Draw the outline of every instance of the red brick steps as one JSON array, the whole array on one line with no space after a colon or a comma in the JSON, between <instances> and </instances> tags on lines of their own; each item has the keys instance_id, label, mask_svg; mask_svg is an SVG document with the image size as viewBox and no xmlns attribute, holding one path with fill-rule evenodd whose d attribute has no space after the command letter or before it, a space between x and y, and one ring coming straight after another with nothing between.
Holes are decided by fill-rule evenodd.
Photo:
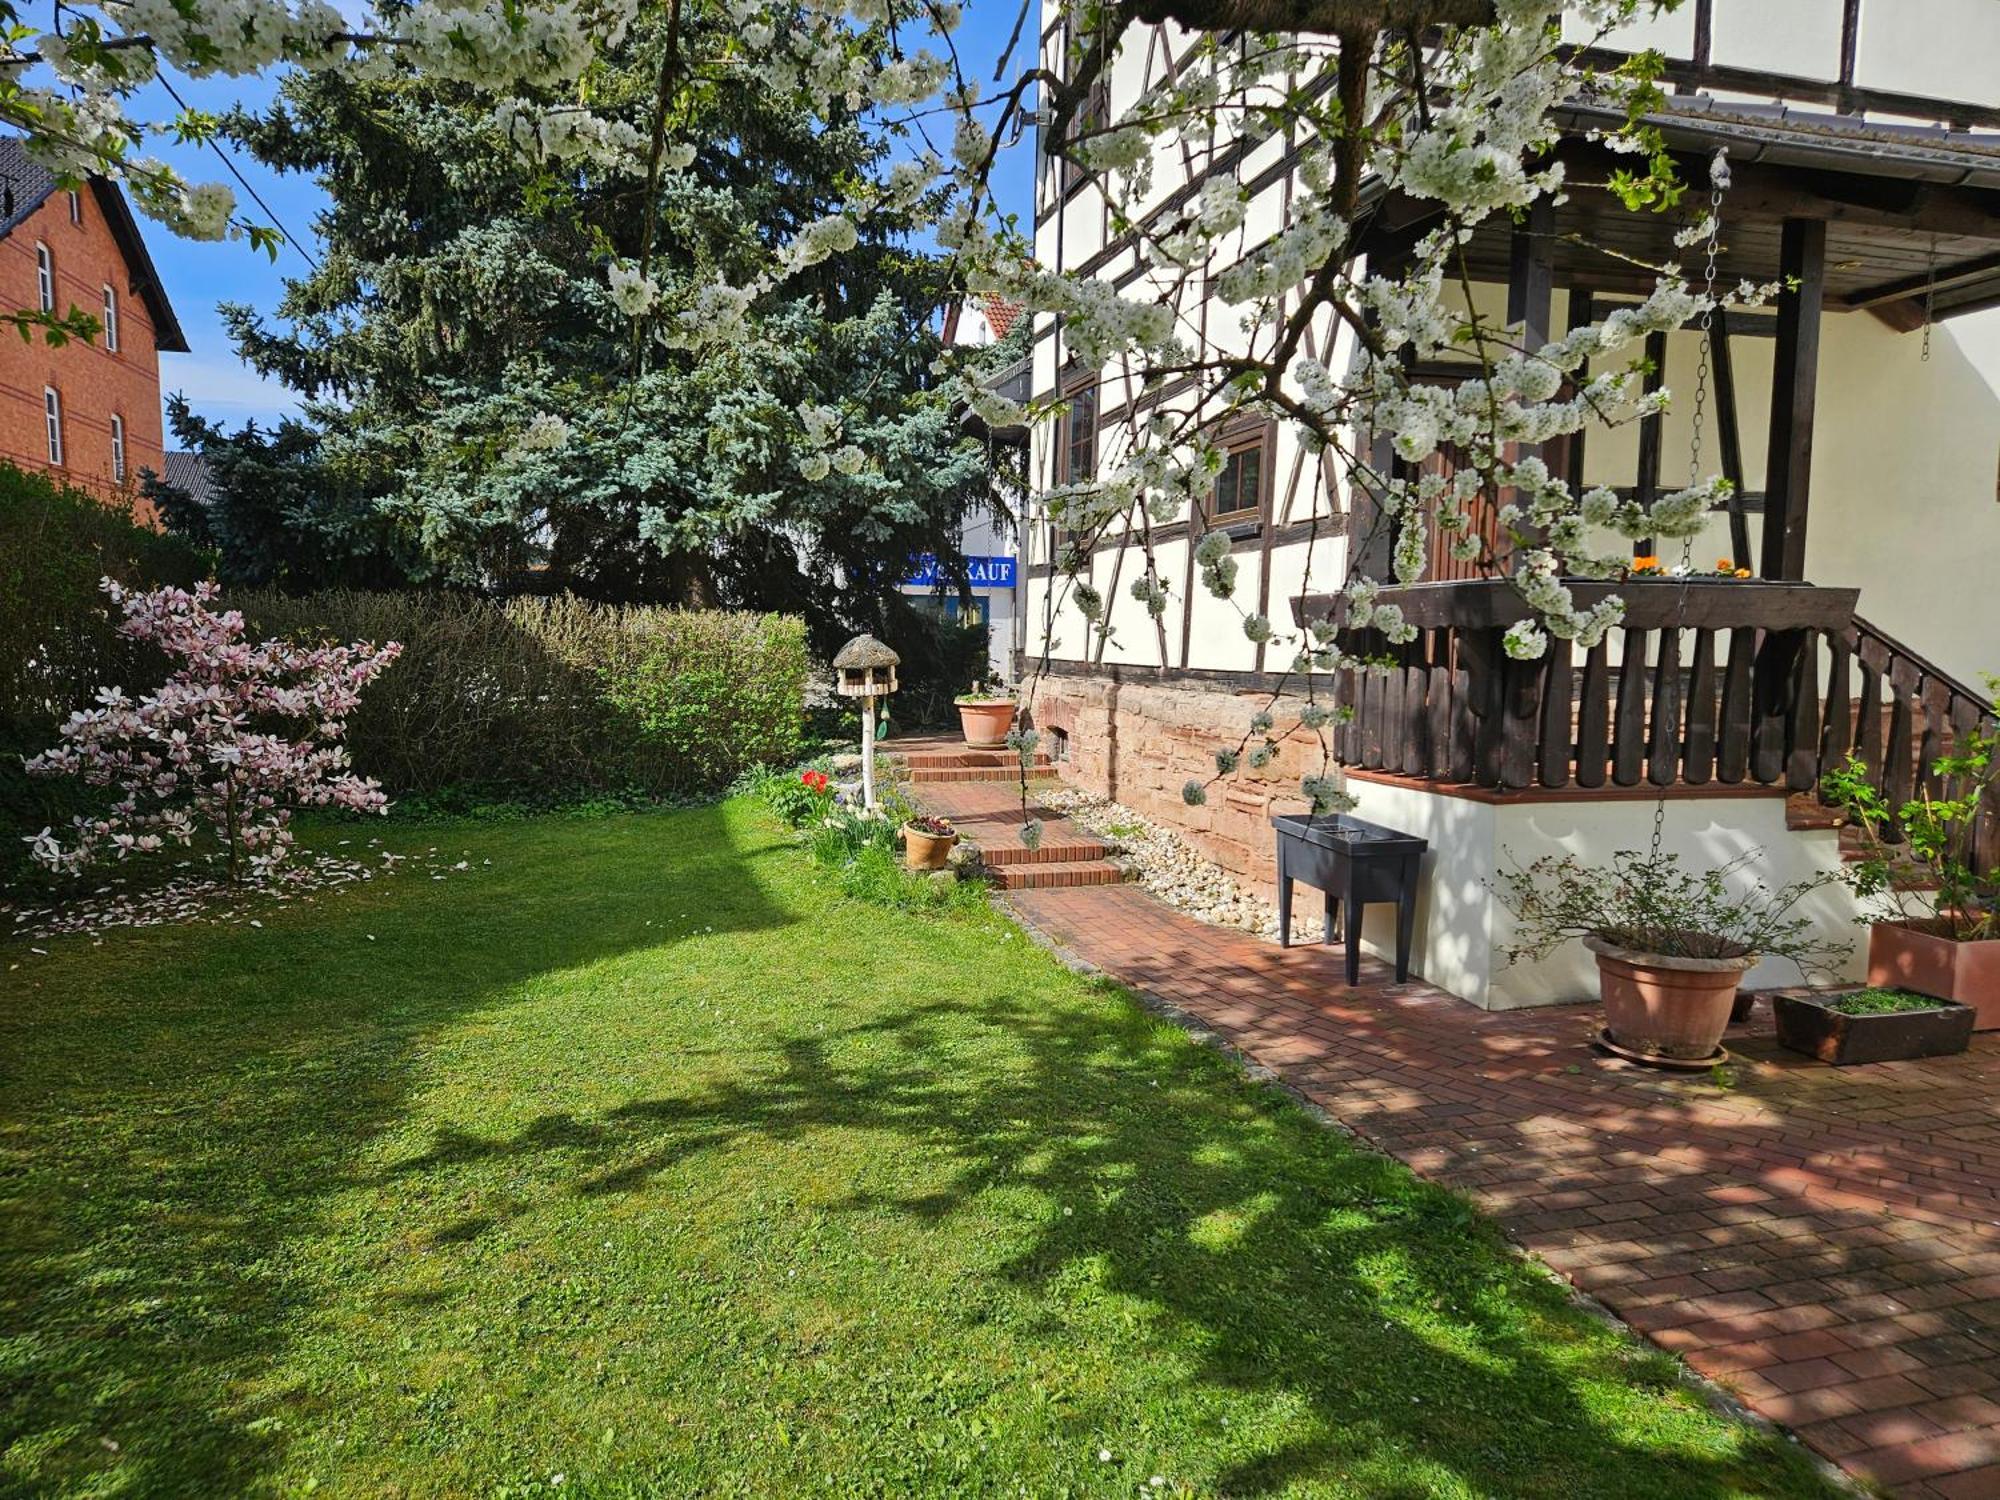
<instances>
[{"instance_id":1,"label":"red brick steps","mask_svg":"<svg viewBox=\"0 0 2000 1500\"><path fill-rule=\"evenodd\" d=\"M1093 859L1081 861L1019 862L991 866L990 873L995 885L1000 889L1009 891L1089 886L1117 885L1127 878L1124 869L1108 860Z\"/></svg>"},{"instance_id":2,"label":"red brick steps","mask_svg":"<svg viewBox=\"0 0 2000 1500\"><path fill-rule=\"evenodd\" d=\"M1124 867L1112 861L1110 844L1031 799L1025 815L1040 824L1039 838L1032 849L1023 839L1024 815L1011 763L1005 780L990 776L954 781L913 784L912 791L927 810L950 819L964 838L976 845L996 887L1007 891L1117 885L1128 878Z\"/></svg>"}]
</instances>

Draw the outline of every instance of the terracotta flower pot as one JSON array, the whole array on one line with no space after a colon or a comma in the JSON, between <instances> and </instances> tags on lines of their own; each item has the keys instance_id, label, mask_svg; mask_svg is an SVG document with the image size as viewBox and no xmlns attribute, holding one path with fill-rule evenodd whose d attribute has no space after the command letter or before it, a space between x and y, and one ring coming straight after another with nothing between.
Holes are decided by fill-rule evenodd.
<instances>
[{"instance_id":1,"label":"terracotta flower pot","mask_svg":"<svg viewBox=\"0 0 2000 1500\"><path fill-rule=\"evenodd\" d=\"M1870 930L1868 981L1871 985L1903 989L1968 1006L1975 1012L1975 1030L2000 1029L2000 938L1965 942L1902 923L1877 923Z\"/></svg>"},{"instance_id":2,"label":"terracotta flower pot","mask_svg":"<svg viewBox=\"0 0 2000 1500\"><path fill-rule=\"evenodd\" d=\"M1599 937L1586 936L1583 943L1596 955L1608 1033L1618 1046L1641 1055L1677 1061L1696 1061L1714 1056L1728 1024L1740 977L1757 962L1756 954L1726 959L1688 958L1636 952Z\"/></svg>"},{"instance_id":3,"label":"terracotta flower pot","mask_svg":"<svg viewBox=\"0 0 2000 1500\"><path fill-rule=\"evenodd\" d=\"M968 747L978 749L1004 748L1007 736L1013 726L1016 706L1011 699L986 701L957 701L965 741Z\"/></svg>"},{"instance_id":4,"label":"terracotta flower pot","mask_svg":"<svg viewBox=\"0 0 2000 1500\"><path fill-rule=\"evenodd\" d=\"M907 823L903 829L906 866L914 870L939 870L946 867L951 851L958 841L957 833L942 835L930 834Z\"/></svg>"}]
</instances>

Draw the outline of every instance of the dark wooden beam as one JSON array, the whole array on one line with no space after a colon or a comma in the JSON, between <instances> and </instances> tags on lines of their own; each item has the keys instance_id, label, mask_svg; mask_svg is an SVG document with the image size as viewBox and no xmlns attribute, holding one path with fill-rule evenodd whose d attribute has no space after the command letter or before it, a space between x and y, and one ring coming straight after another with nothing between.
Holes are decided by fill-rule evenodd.
<instances>
[{"instance_id":1,"label":"dark wooden beam","mask_svg":"<svg viewBox=\"0 0 2000 1500\"><path fill-rule=\"evenodd\" d=\"M1788 219L1783 225L1779 277L1785 286L1779 297L1765 491L1762 574L1770 580L1801 580L1804 575L1816 384L1825 275L1826 224L1818 219Z\"/></svg>"},{"instance_id":2,"label":"dark wooden beam","mask_svg":"<svg viewBox=\"0 0 2000 1500\"><path fill-rule=\"evenodd\" d=\"M1565 477L1572 490L1580 495L1585 487L1586 432L1580 429L1566 438ZM1570 289L1566 321L1568 330L1573 331L1595 321L1596 305L1593 291L1585 286ZM1588 362L1577 374L1576 383L1585 383L1589 378Z\"/></svg>"},{"instance_id":3,"label":"dark wooden beam","mask_svg":"<svg viewBox=\"0 0 2000 1500\"><path fill-rule=\"evenodd\" d=\"M1662 455L1663 417L1657 414L1641 419L1638 435L1635 493L1641 508L1649 514L1658 496ZM1665 331L1657 331L1647 335L1645 351L1649 367L1644 377L1643 388L1647 394L1657 392L1664 384L1668 343ZM1634 557L1653 555L1656 540L1648 538L1634 543Z\"/></svg>"},{"instance_id":4,"label":"dark wooden beam","mask_svg":"<svg viewBox=\"0 0 2000 1500\"><path fill-rule=\"evenodd\" d=\"M1752 556L1745 503L1747 487L1742 454L1731 336L1731 318L1727 309L1717 309L1711 339L1715 416L1722 471L1733 487L1728 506L1733 560L1739 567L1750 567Z\"/></svg>"},{"instance_id":5,"label":"dark wooden beam","mask_svg":"<svg viewBox=\"0 0 2000 1500\"><path fill-rule=\"evenodd\" d=\"M1907 300L1921 300L1925 293L1952 290L1989 278L2000 272L2000 252L1986 255L1936 268L1935 272L1911 275L1849 292L1841 299L1844 306L1853 309L1871 309L1883 304Z\"/></svg>"},{"instance_id":6,"label":"dark wooden beam","mask_svg":"<svg viewBox=\"0 0 2000 1500\"><path fill-rule=\"evenodd\" d=\"M1551 336L1554 281L1555 207L1545 196L1532 203L1524 222L1516 223L1511 232L1507 314L1508 324L1522 326L1521 347L1532 352L1547 343ZM1519 456L1548 456L1543 444L1522 444Z\"/></svg>"}]
</instances>

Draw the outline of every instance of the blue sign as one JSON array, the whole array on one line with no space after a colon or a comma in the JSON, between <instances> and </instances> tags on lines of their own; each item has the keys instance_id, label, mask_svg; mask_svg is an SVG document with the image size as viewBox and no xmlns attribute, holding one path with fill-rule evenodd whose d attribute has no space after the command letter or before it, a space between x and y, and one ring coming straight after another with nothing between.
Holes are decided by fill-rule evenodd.
<instances>
[{"instance_id":1,"label":"blue sign","mask_svg":"<svg viewBox=\"0 0 2000 1500\"><path fill-rule=\"evenodd\" d=\"M1014 588L1016 560L1013 556L967 556L965 560L968 582L972 588ZM904 581L908 586L933 587L946 582L934 555L924 554L918 558Z\"/></svg>"}]
</instances>

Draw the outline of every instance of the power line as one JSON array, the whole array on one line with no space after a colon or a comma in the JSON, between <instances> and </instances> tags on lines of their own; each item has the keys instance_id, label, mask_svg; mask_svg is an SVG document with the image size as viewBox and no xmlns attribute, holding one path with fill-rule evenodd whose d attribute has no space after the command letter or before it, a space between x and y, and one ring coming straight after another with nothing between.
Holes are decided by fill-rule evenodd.
<instances>
[{"instance_id":1,"label":"power line","mask_svg":"<svg viewBox=\"0 0 2000 1500\"><path fill-rule=\"evenodd\" d=\"M258 191L243 174L232 159L211 135L205 142L250 197L284 236L287 244L296 251L315 273L320 269L318 263L304 247L303 241L289 230ZM156 78L181 109L186 112L190 108L164 74L160 73Z\"/></svg>"}]
</instances>

